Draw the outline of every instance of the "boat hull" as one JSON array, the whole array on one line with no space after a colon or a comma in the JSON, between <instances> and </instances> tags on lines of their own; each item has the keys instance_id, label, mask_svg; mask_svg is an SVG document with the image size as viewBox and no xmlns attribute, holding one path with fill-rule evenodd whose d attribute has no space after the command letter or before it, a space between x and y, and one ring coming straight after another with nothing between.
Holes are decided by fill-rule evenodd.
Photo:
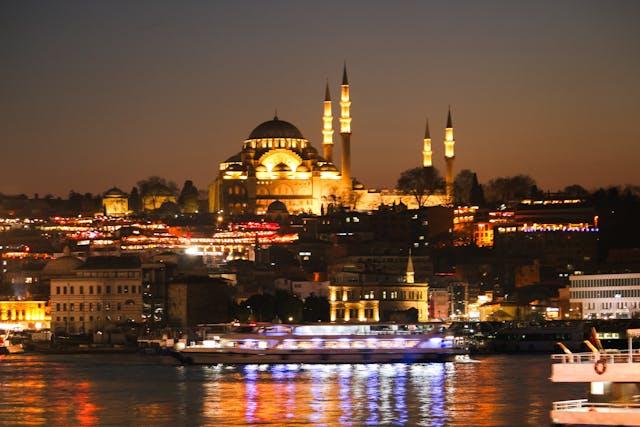
<instances>
[{"instance_id":1,"label":"boat hull","mask_svg":"<svg viewBox=\"0 0 640 427\"><path fill-rule=\"evenodd\" d=\"M225 364L271 364L294 363L317 364L344 364L367 363L403 363L426 362L442 362L451 361L466 352L447 349L443 351L385 352L364 351L346 352L311 352L307 351L269 352L248 352L192 350L175 351L174 356L184 364L198 364L202 365Z\"/></svg>"}]
</instances>

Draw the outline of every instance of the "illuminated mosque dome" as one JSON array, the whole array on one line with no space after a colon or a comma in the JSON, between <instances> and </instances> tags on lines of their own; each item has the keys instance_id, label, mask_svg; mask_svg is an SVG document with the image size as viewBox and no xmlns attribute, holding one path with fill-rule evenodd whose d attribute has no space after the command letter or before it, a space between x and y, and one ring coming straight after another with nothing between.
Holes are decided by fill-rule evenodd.
<instances>
[{"instance_id":1,"label":"illuminated mosque dome","mask_svg":"<svg viewBox=\"0 0 640 427\"><path fill-rule=\"evenodd\" d=\"M272 138L281 138L304 139L304 137L298 128L292 124L286 121L280 120L275 115L274 119L259 124L250 134L248 140Z\"/></svg>"}]
</instances>

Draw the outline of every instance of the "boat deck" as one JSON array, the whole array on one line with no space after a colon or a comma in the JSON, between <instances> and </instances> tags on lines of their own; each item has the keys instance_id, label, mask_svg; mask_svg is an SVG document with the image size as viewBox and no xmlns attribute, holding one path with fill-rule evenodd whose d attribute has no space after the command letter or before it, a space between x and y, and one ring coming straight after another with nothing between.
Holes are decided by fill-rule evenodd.
<instances>
[{"instance_id":1,"label":"boat deck","mask_svg":"<svg viewBox=\"0 0 640 427\"><path fill-rule=\"evenodd\" d=\"M631 426L640 425L640 404L630 403L598 403L590 402L586 399L581 399L577 400L573 400L554 402L551 416L553 423L558 424L597 425Z\"/></svg>"}]
</instances>

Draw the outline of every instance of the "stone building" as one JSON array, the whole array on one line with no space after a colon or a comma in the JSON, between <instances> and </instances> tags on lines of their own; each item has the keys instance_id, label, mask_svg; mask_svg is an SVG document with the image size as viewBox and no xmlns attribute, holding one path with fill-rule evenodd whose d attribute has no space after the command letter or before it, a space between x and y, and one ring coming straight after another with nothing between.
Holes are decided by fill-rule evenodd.
<instances>
[{"instance_id":1,"label":"stone building","mask_svg":"<svg viewBox=\"0 0 640 427\"><path fill-rule=\"evenodd\" d=\"M127 256L91 256L83 263L72 270L68 275L52 278L50 286L51 296L51 327L54 332L77 333L84 333L88 334L131 322L141 322L143 313L141 267L140 261L137 257Z\"/></svg>"}]
</instances>

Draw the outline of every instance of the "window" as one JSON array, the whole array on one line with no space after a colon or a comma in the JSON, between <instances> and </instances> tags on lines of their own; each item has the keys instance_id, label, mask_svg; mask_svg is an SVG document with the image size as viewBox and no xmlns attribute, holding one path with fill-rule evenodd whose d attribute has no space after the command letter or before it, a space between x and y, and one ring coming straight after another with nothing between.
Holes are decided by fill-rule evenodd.
<instances>
[{"instance_id":1,"label":"window","mask_svg":"<svg viewBox=\"0 0 640 427\"><path fill-rule=\"evenodd\" d=\"M110 303L105 303L104 306L105 311L109 311L110 309Z\"/></svg>"},{"instance_id":2,"label":"window","mask_svg":"<svg viewBox=\"0 0 640 427\"><path fill-rule=\"evenodd\" d=\"M83 295L84 293L84 286L79 286L79 294Z\"/></svg>"},{"instance_id":3,"label":"window","mask_svg":"<svg viewBox=\"0 0 640 427\"><path fill-rule=\"evenodd\" d=\"M93 311L93 303L89 303L89 310L90 312Z\"/></svg>"},{"instance_id":4,"label":"window","mask_svg":"<svg viewBox=\"0 0 640 427\"><path fill-rule=\"evenodd\" d=\"M124 285L124 292L126 295L129 291L129 289L128 285Z\"/></svg>"},{"instance_id":5,"label":"window","mask_svg":"<svg viewBox=\"0 0 640 427\"><path fill-rule=\"evenodd\" d=\"M117 288L117 293L120 294L122 293L122 286L118 285Z\"/></svg>"},{"instance_id":6,"label":"window","mask_svg":"<svg viewBox=\"0 0 640 427\"><path fill-rule=\"evenodd\" d=\"M89 294L94 294L94 287L95 286L91 285L89 287Z\"/></svg>"},{"instance_id":7,"label":"window","mask_svg":"<svg viewBox=\"0 0 640 427\"><path fill-rule=\"evenodd\" d=\"M57 311L59 312L61 308L61 307L60 303L57 303L56 306L56 311Z\"/></svg>"},{"instance_id":8,"label":"window","mask_svg":"<svg viewBox=\"0 0 640 427\"><path fill-rule=\"evenodd\" d=\"M97 294L101 294L102 292L102 286L98 285L97 288Z\"/></svg>"},{"instance_id":9,"label":"window","mask_svg":"<svg viewBox=\"0 0 640 427\"><path fill-rule=\"evenodd\" d=\"M75 305L74 303L70 303L70 311L74 311L75 309Z\"/></svg>"},{"instance_id":10,"label":"window","mask_svg":"<svg viewBox=\"0 0 640 427\"><path fill-rule=\"evenodd\" d=\"M67 287L65 287L67 286L63 287L63 294L66 295L67 293Z\"/></svg>"},{"instance_id":11,"label":"window","mask_svg":"<svg viewBox=\"0 0 640 427\"><path fill-rule=\"evenodd\" d=\"M121 303L117 303L117 311L121 311Z\"/></svg>"},{"instance_id":12,"label":"window","mask_svg":"<svg viewBox=\"0 0 640 427\"><path fill-rule=\"evenodd\" d=\"M79 306L79 310L80 312L84 311L84 303L80 303Z\"/></svg>"},{"instance_id":13,"label":"window","mask_svg":"<svg viewBox=\"0 0 640 427\"><path fill-rule=\"evenodd\" d=\"M136 286L131 286L131 293L135 294L136 292Z\"/></svg>"},{"instance_id":14,"label":"window","mask_svg":"<svg viewBox=\"0 0 640 427\"><path fill-rule=\"evenodd\" d=\"M109 285L108 284L105 288L106 294L111 294L111 286Z\"/></svg>"},{"instance_id":15,"label":"window","mask_svg":"<svg viewBox=\"0 0 640 427\"><path fill-rule=\"evenodd\" d=\"M60 294L60 286L57 286L56 289L56 294L60 295L58 294Z\"/></svg>"},{"instance_id":16,"label":"window","mask_svg":"<svg viewBox=\"0 0 640 427\"><path fill-rule=\"evenodd\" d=\"M70 286L70 294L74 294L74 286Z\"/></svg>"},{"instance_id":17,"label":"window","mask_svg":"<svg viewBox=\"0 0 640 427\"><path fill-rule=\"evenodd\" d=\"M67 312L65 311L67 311L67 304L65 303L63 303L63 311Z\"/></svg>"},{"instance_id":18,"label":"window","mask_svg":"<svg viewBox=\"0 0 640 427\"><path fill-rule=\"evenodd\" d=\"M97 303L96 306L96 311L101 311L101 303Z\"/></svg>"}]
</instances>

